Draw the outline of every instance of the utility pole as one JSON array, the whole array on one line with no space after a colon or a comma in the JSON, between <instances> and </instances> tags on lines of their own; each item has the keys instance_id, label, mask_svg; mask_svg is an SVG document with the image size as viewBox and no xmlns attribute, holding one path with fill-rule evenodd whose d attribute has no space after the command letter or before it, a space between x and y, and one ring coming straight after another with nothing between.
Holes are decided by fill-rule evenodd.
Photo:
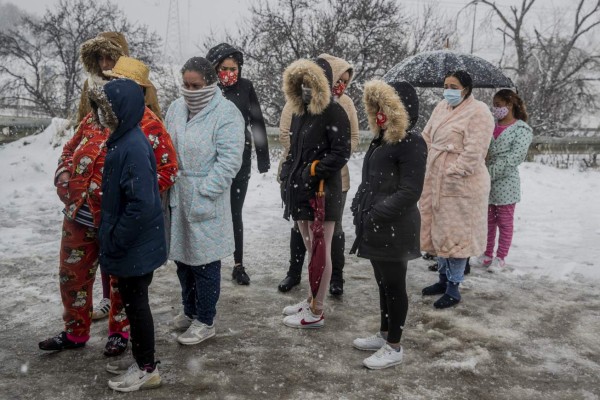
<instances>
[{"instance_id":1,"label":"utility pole","mask_svg":"<svg viewBox=\"0 0 600 400\"><path fill-rule=\"evenodd\" d=\"M179 13L178 0L170 0L169 5L169 9L167 17L167 32L165 38L165 45L163 51L163 55L167 58L174 57L179 63L183 57L182 55L181 36L181 31Z\"/></svg>"},{"instance_id":2,"label":"utility pole","mask_svg":"<svg viewBox=\"0 0 600 400\"><path fill-rule=\"evenodd\" d=\"M478 1L475 1L474 4L474 10L472 28L472 35L471 42L470 53L473 54L474 46L475 29L476 21L477 9Z\"/></svg>"}]
</instances>

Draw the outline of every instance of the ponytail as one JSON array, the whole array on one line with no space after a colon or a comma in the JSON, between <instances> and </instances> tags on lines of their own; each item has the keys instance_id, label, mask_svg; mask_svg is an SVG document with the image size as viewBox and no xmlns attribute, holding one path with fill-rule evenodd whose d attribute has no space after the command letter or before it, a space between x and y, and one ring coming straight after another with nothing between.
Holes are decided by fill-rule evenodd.
<instances>
[{"instance_id":1,"label":"ponytail","mask_svg":"<svg viewBox=\"0 0 600 400\"><path fill-rule=\"evenodd\" d=\"M528 120L528 115L527 110L525 104L522 99L518 94L513 91L509 89L503 89L495 93L494 98L498 98L502 100L508 104L512 104L513 108L513 116L517 119L527 122Z\"/></svg>"}]
</instances>

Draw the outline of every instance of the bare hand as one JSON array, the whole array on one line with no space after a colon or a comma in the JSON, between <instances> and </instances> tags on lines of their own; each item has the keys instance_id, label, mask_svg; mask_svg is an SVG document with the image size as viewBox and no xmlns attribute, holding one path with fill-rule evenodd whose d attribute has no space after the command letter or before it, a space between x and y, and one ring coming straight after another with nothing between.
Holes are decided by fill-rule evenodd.
<instances>
[{"instance_id":1,"label":"bare hand","mask_svg":"<svg viewBox=\"0 0 600 400\"><path fill-rule=\"evenodd\" d=\"M64 171L58 176L57 181L59 183L65 183L69 180L71 175L70 172L66 171Z\"/></svg>"}]
</instances>

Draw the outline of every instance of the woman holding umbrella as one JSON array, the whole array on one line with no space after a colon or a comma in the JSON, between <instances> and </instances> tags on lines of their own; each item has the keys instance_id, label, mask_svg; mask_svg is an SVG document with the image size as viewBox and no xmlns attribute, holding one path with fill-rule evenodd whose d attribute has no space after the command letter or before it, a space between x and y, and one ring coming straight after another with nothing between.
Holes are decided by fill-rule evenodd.
<instances>
[{"instance_id":1,"label":"woman holding umbrella","mask_svg":"<svg viewBox=\"0 0 600 400\"><path fill-rule=\"evenodd\" d=\"M296 328L321 328L324 324L323 305L328 283L332 274L331 245L335 222L341 218L342 181L341 170L349 158L351 149L349 120L342 106L332 100L333 73L330 64L323 59L312 61L303 59L294 62L284 72L283 78L286 100L294 110L290 129L291 143L288 156L282 166L280 176L282 191L282 198L285 204L284 218L292 217L297 223L307 248L312 254L309 266L309 279L311 283L311 292L306 300L292 306L284 308L284 325ZM313 239L315 234L323 234L321 256L314 257L321 249ZM311 268L315 263L323 261L322 273L310 274ZM320 181L323 181L325 196L318 201L315 199ZM319 207L324 199L324 208ZM316 228L322 228L322 232L318 232Z\"/></svg>"},{"instance_id":2,"label":"woman holding umbrella","mask_svg":"<svg viewBox=\"0 0 600 400\"><path fill-rule=\"evenodd\" d=\"M490 179L485 163L485 159L494 127L494 120L487 105L475 99L472 93L473 80L465 70L446 73L444 84L444 99L435 108L423 132L428 149L427 167L423 192L420 202L421 220L421 250L437 255L439 278L438 282L421 290L423 295L443 295L434 303L434 307L442 309L456 305L460 302L459 284L463 279L466 262L470 256L480 255L486 247L487 206L490 187Z\"/></svg>"},{"instance_id":3,"label":"woman holding umbrella","mask_svg":"<svg viewBox=\"0 0 600 400\"><path fill-rule=\"evenodd\" d=\"M380 329L375 335L365 338L358 338L353 342L354 348L377 352L364 360L362 364L371 369L382 369L398 364L402 361L402 349L400 341L408 309L406 286L407 261L421 256L419 242L420 216L417 204L423 188L427 155L427 148L424 140L414 128L418 120L419 103L415 89L406 82L387 83L377 80L365 83L364 102L370 127L375 136L365 156L362 171L362 181L351 206L356 227L356 239L351 251L371 261L379 290L381 317Z\"/></svg>"}]
</instances>

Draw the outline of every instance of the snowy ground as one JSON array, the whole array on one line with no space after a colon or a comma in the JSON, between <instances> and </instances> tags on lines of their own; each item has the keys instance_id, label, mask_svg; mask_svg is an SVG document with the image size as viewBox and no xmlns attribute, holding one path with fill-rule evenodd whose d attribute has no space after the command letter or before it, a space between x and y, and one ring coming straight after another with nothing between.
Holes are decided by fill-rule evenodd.
<instances>
[{"instance_id":1,"label":"snowy ground","mask_svg":"<svg viewBox=\"0 0 600 400\"><path fill-rule=\"evenodd\" d=\"M217 337L195 347L178 346L170 322L179 309L179 286L172 263L158 270L151 288L151 302L156 324L156 349L165 386L154 391L129 394L127 398L288 399L586 399L600 399L600 300L597 287L600 283L600 173L555 169L536 164L522 166L523 202L517 206L515 239L505 272L493 275L476 268L468 278L463 291L463 303L451 310L435 311L432 306L433 298L422 298L419 289L437 279L421 259L410 264L408 278L410 309L404 337L405 360L401 366L377 372L364 369L360 363L368 354L353 349L350 342L359 335L374 333L378 327L378 304L376 288L368 261L347 256L345 294L342 300L328 299L326 327L318 331L298 331L282 326L281 308L305 296L306 287L281 295L275 287L284 276L288 257L289 223L281 218L282 211L274 171L265 175L253 174L245 208L246 246L245 262L253 284L242 288L229 281L232 259L224 260L222 291L216 322ZM106 340L106 320L92 325L92 338L85 349L49 354L37 350L37 342L62 330L57 268L61 208L51 183L60 147L52 148L53 133L60 123L57 119L45 133L0 147L0 327L0 399L116 399L125 397L107 388L106 358L101 354ZM359 153L349 163L353 179L350 200L356 187L362 160ZM348 209L344 221L349 243L354 238ZM100 298L98 281L95 299Z\"/></svg>"}]
</instances>

